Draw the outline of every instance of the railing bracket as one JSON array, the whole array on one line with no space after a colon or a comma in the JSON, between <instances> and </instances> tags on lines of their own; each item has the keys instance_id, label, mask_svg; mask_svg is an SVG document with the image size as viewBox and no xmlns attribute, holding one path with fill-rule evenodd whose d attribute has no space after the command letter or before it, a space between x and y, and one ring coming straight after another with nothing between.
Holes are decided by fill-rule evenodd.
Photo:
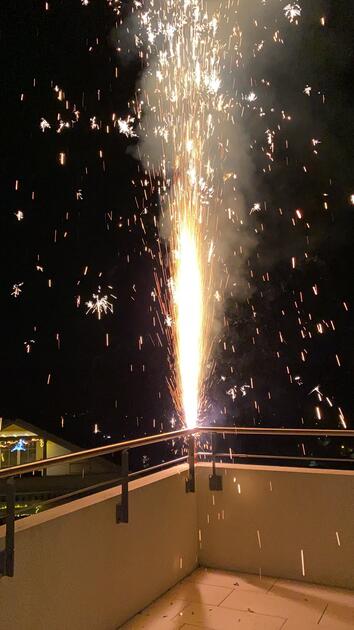
<instances>
[{"instance_id":1,"label":"railing bracket","mask_svg":"<svg viewBox=\"0 0 354 630\"><path fill-rule=\"evenodd\" d=\"M187 441L188 443L188 457L189 473L185 483L186 483L185 488L187 493L192 492L190 493L195 493L195 439L193 435L189 436Z\"/></svg>"},{"instance_id":2,"label":"railing bracket","mask_svg":"<svg viewBox=\"0 0 354 630\"><path fill-rule=\"evenodd\" d=\"M212 443L212 473L209 477L209 489L212 491L222 491L223 487L222 476L216 474L216 462L215 458L216 454L216 436L213 432L211 439Z\"/></svg>"},{"instance_id":3,"label":"railing bracket","mask_svg":"<svg viewBox=\"0 0 354 630\"><path fill-rule=\"evenodd\" d=\"M129 512L128 509L128 486L129 464L129 455L128 450L123 450L121 457L121 475L122 479L121 502L116 507L116 520L117 524L122 523L128 523Z\"/></svg>"},{"instance_id":4,"label":"railing bracket","mask_svg":"<svg viewBox=\"0 0 354 630\"><path fill-rule=\"evenodd\" d=\"M221 491L223 490L222 477L219 475L213 474L209 476L209 489L212 491Z\"/></svg>"}]
</instances>

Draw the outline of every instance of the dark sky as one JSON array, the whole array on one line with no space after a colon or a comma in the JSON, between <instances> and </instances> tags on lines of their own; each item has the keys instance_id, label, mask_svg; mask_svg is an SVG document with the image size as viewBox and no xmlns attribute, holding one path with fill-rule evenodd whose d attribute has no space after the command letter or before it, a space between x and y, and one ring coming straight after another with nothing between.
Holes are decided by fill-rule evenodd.
<instances>
[{"instance_id":1,"label":"dark sky","mask_svg":"<svg viewBox=\"0 0 354 630\"><path fill-rule=\"evenodd\" d=\"M117 17L105 0L92 0L86 8L79 0L49 0L49 11L42 0L6 0L1 3L2 116L1 121L1 299L0 414L5 417L20 417L55 432L66 426L74 429L77 441L99 427L95 440L126 437L170 428L173 411L166 384L168 373L166 347L158 345L152 321L152 299L154 262L149 250L156 252L154 217L159 216L155 185L141 186L142 169L127 148L133 142L118 132L111 115L125 118L141 68L137 57L119 58L113 46ZM264 75L272 80L272 99L293 115L295 122L279 132L272 173L264 174L262 159L254 157L254 178L263 209L249 216L249 229L258 231L257 245L246 263L248 288L243 300L230 296L225 307L227 324L216 344L216 367L209 391L208 421L256 425L343 427L342 414L349 429L353 415L353 260L352 255L354 206L349 201L354 190L352 146L353 130L353 13L349 2L334 0L303 8L302 22L295 30L283 24L289 42L282 55L267 55L246 70L258 87ZM98 320L84 305L100 287L115 309ZM249 112L243 121L250 136L260 133ZM247 189L244 197L251 207L255 200ZM148 210L143 231L140 218L144 207ZM39 125L43 117L51 125L43 132ZM18 297L12 295L14 284L21 285ZM303 93L307 84L313 87L311 97ZM320 15L327 15L325 28L320 25ZM311 146L311 139L322 139L318 147ZM309 392L318 385L321 396ZM297 260L295 270L290 266L293 255ZM304 218L297 220L296 209L300 209ZM60 164L60 153L65 154L65 164ZM320 407L321 420L317 417L316 406ZM60 123L69 125L57 132Z\"/></svg>"}]
</instances>

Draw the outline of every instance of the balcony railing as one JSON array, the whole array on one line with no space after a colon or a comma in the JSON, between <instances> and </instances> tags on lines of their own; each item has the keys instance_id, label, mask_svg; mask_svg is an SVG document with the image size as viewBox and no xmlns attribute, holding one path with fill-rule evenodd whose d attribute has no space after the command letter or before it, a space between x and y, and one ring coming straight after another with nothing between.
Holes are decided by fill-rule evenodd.
<instances>
[{"instance_id":1,"label":"balcony railing","mask_svg":"<svg viewBox=\"0 0 354 630\"><path fill-rule=\"evenodd\" d=\"M137 477L155 472L162 468L179 464L187 460L189 468L188 478L186 480L186 492L195 492L195 465L196 459L211 461L212 473L209 478L210 490L217 491L222 490L222 477L216 474L216 462L224 460L267 460L296 462L303 461L312 461L353 464L354 459L342 457L326 457L316 456L251 453L223 452L217 450L217 435L225 436L258 436L298 438L354 438L354 430L341 429L297 429L230 427L209 426L186 429L144 437L76 452L6 468L0 470L0 482L5 479L6 511L5 521L6 525L5 548L0 554L0 574L10 576L14 575L14 549L16 478L62 464L82 462L115 453L121 453L120 475L103 481L48 499L42 503L42 507L49 508L61 502L72 500L82 493L91 494L114 485L122 485L121 499L116 508L116 523L128 522L128 482ZM169 441L173 441L184 439L188 455L129 473L129 452L133 449ZM196 439L206 435L212 436L206 451L196 451Z\"/></svg>"}]
</instances>

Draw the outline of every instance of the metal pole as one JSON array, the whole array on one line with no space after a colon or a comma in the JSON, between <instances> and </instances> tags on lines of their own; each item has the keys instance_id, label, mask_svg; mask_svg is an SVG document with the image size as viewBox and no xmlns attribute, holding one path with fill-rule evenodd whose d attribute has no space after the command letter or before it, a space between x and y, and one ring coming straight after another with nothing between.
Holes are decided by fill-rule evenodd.
<instances>
[{"instance_id":1,"label":"metal pole","mask_svg":"<svg viewBox=\"0 0 354 630\"><path fill-rule=\"evenodd\" d=\"M188 454L189 474L186 480L186 492L188 493L190 492L195 493L195 439L194 435L188 436Z\"/></svg>"},{"instance_id":2,"label":"metal pole","mask_svg":"<svg viewBox=\"0 0 354 630\"><path fill-rule=\"evenodd\" d=\"M14 546L15 524L15 483L14 478L8 478L6 481L6 524L5 545L5 549L0 554L0 571L3 576L13 577L14 573Z\"/></svg>"}]
</instances>

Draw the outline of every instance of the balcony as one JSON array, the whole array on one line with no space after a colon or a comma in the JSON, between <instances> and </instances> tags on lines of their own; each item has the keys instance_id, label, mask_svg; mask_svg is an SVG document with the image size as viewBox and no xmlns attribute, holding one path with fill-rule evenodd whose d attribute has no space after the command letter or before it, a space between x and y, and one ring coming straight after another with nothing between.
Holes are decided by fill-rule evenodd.
<instances>
[{"instance_id":1,"label":"balcony","mask_svg":"<svg viewBox=\"0 0 354 630\"><path fill-rule=\"evenodd\" d=\"M354 472L342 470L234 463L232 457L218 458L214 448L205 462L195 451L195 440L192 429L163 436L155 436L95 450L95 457L114 451L122 452L119 482L75 496L38 513L15 521L13 482L7 483L8 503L7 523L0 528L0 542L3 576L0 580L1 630L114 630L118 628L208 628L213 629L300 630L349 630L354 624L354 588L353 490ZM188 455L180 461L139 474L128 472L128 449L168 439L175 439L187 439ZM57 457L0 472L0 479L59 464ZM93 457L93 452L84 452L63 455L61 461L80 461Z\"/></svg>"}]
</instances>

